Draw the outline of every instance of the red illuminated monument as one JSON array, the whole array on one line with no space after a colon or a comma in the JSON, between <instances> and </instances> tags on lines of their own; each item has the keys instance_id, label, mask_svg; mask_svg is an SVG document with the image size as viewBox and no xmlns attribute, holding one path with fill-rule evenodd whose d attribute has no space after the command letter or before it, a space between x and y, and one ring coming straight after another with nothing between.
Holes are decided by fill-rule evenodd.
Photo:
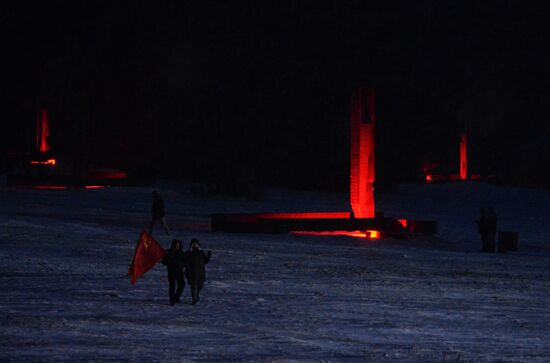
<instances>
[{"instance_id":1,"label":"red illuminated monument","mask_svg":"<svg viewBox=\"0 0 550 363\"><path fill-rule=\"evenodd\" d=\"M373 192L373 185L375 174L375 161L374 152L375 138L374 129L375 125L374 102L374 89L370 88L366 90L360 88L352 94L351 117L351 148L350 159L351 163L350 172L350 202L355 218L374 218L375 214L375 208Z\"/></svg>"},{"instance_id":2,"label":"red illuminated monument","mask_svg":"<svg viewBox=\"0 0 550 363\"><path fill-rule=\"evenodd\" d=\"M468 137L466 132L462 132L460 136L459 163L459 170L458 174L454 173L448 175L432 173L438 164L426 162L424 166L424 175L425 181L429 183L434 182L459 181L472 180L477 180L481 179L480 174L469 174L468 161Z\"/></svg>"},{"instance_id":3,"label":"red illuminated monument","mask_svg":"<svg viewBox=\"0 0 550 363\"><path fill-rule=\"evenodd\" d=\"M36 148L39 153L39 160L34 160L30 161L30 165L47 165L52 166L56 165L56 159L46 157L50 150L50 145L48 139L50 135L50 126L47 109L43 107L37 115L36 124Z\"/></svg>"},{"instance_id":4,"label":"red illuminated monument","mask_svg":"<svg viewBox=\"0 0 550 363\"><path fill-rule=\"evenodd\" d=\"M373 184L375 177L375 115L374 111L375 99L375 93L373 88L365 89L359 88L352 95L351 105L350 194L350 202L352 213L333 211L314 212L213 214L211 216L211 228L215 231L237 232L274 233L290 232L296 234L323 235L342 235L367 238L379 238L384 235L397 236L405 236L410 233L432 234L436 233L437 225L435 221L416 221L384 217L382 213L375 213L375 206L373 192Z\"/></svg>"},{"instance_id":5,"label":"red illuminated monument","mask_svg":"<svg viewBox=\"0 0 550 363\"><path fill-rule=\"evenodd\" d=\"M48 114L46 109L42 109L37 119L36 132L36 138L37 148L40 153L45 153L49 151L50 147L48 142L49 132L49 125Z\"/></svg>"},{"instance_id":6,"label":"red illuminated monument","mask_svg":"<svg viewBox=\"0 0 550 363\"><path fill-rule=\"evenodd\" d=\"M115 183L120 184L124 183L129 176L126 172L115 169L103 169L86 171L81 175L64 167L52 153L52 148L49 141L51 126L48 109L44 107L38 109L36 120L36 133L35 137L36 151L33 160L28 161L33 172L23 176L15 176L11 178L12 183L25 185L30 184L39 189L51 189L60 190L67 189L69 185L76 186L80 186L89 189L101 188Z\"/></svg>"},{"instance_id":7,"label":"red illuminated monument","mask_svg":"<svg viewBox=\"0 0 550 363\"><path fill-rule=\"evenodd\" d=\"M467 170L468 172L467 163L467 135L464 131L461 136L460 145L460 179L465 181L468 177Z\"/></svg>"}]
</instances>

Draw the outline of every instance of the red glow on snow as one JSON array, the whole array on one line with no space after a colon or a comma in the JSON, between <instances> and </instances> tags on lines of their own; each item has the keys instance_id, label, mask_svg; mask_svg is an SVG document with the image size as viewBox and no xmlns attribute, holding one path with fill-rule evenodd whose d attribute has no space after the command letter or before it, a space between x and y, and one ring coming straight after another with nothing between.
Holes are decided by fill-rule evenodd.
<instances>
[{"instance_id":1,"label":"red glow on snow","mask_svg":"<svg viewBox=\"0 0 550 363\"><path fill-rule=\"evenodd\" d=\"M355 218L373 218L375 215L375 210L373 192L373 184L375 176L374 161L374 148L375 138L374 131L375 121L374 106L375 98L374 89L371 88L365 91L361 88L352 94L351 109L351 153L350 158L351 162L350 169L350 202Z\"/></svg>"},{"instance_id":2,"label":"red glow on snow","mask_svg":"<svg viewBox=\"0 0 550 363\"><path fill-rule=\"evenodd\" d=\"M56 159L49 159L45 161L30 161L30 164L35 165L56 165Z\"/></svg>"},{"instance_id":3,"label":"red glow on snow","mask_svg":"<svg viewBox=\"0 0 550 363\"><path fill-rule=\"evenodd\" d=\"M359 231L360 230L353 231L338 230L334 231L293 231L289 233L293 234L302 235L325 236L346 236L359 238L363 238L376 239L380 238L380 232L375 230Z\"/></svg>"},{"instance_id":4,"label":"red glow on snow","mask_svg":"<svg viewBox=\"0 0 550 363\"><path fill-rule=\"evenodd\" d=\"M49 123L47 110L43 108L37 121L37 148L41 153L45 153L49 151L50 147L48 142L49 132Z\"/></svg>"},{"instance_id":5,"label":"red glow on snow","mask_svg":"<svg viewBox=\"0 0 550 363\"><path fill-rule=\"evenodd\" d=\"M407 228L408 223L407 219L397 219L398 222L405 228Z\"/></svg>"},{"instance_id":6,"label":"red glow on snow","mask_svg":"<svg viewBox=\"0 0 550 363\"><path fill-rule=\"evenodd\" d=\"M432 182L432 175L427 174L425 178L426 182Z\"/></svg>"},{"instance_id":7,"label":"red glow on snow","mask_svg":"<svg viewBox=\"0 0 550 363\"><path fill-rule=\"evenodd\" d=\"M107 186L97 185L88 185L84 187L86 188L84 189L99 189L104 188Z\"/></svg>"},{"instance_id":8,"label":"red glow on snow","mask_svg":"<svg viewBox=\"0 0 550 363\"><path fill-rule=\"evenodd\" d=\"M366 233L367 233L367 237L371 239L379 239L380 237L380 231L374 230L367 230Z\"/></svg>"},{"instance_id":9,"label":"red glow on snow","mask_svg":"<svg viewBox=\"0 0 550 363\"><path fill-rule=\"evenodd\" d=\"M461 135L460 146L460 179L462 180L466 180L467 178L467 135L468 134L464 133Z\"/></svg>"},{"instance_id":10,"label":"red glow on snow","mask_svg":"<svg viewBox=\"0 0 550 363\"><path fill-rule=\"evenodd\" d=\"M37 185L39 186L34 186L35 189L52 190L64 190L68 188L66 186L50 185Z\"/></svg>"}]
</instances>

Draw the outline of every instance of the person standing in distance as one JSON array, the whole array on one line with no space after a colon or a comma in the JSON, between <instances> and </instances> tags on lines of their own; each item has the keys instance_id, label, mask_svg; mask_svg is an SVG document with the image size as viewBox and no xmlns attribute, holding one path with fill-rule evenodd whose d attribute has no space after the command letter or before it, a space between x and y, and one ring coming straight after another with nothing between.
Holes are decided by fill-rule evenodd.
<instances>
[{"instance_id":1,"label":"person standing in distance","mask_svg":"<svg viewBox=\"0 0 550 363\"><path fill-rule=\"evenodd\" d=\"M167 235L170 235L170 231L166 223L165 216L165 209L164 202L159 192L155 190L152 193L152 200L153 198L152 207L152 218L150 223L149 232L152 235L154 225L158 222L160 222L164 229Z\"/></svg>"},{"instance_id":2,"label":"person standing in distance","mask_svg":"<svg viewBox=\"0 0 550 363\"><path fill-rule=\"evenodd\" d=\"M184 259L184 253L182 249L182 241L174 239L172 242L171 246L166 252L162 260L162 264L166 266L167 268L169 284L169 292L170 306L179 303L181 295L185 287L185 283L183 270L185 266ZM175 287L177 282L177 288Z\"/></svg>"},{"instance_id":3,"label":"person standing in distance","mask_svg":"<svg viewBox=\"0 0 550 363\"><path fill-rule=\"evenodd\" d=\"M186 274L187 280L191 287L192 303L194 306L199 300L199 295L204 285L205 279L205 265L209 263L211 256L211 250L206 253L201 249L200 242L196 239L192 239L190 243L190 249L186 251L184 256L186 268Z\"/></svg>"},{"instance_id":4,"label":"person standing in distance","mask_svg":"<svg viewBox=\"0 0 550 363\"><path fill-rule=\"evenodd\" d=\"M497 221L497 217L496 213L492 207L489 207L486 213L487 227L487 242L489 247L489 251L494 252L496 247L496 243Z\"/></svg>"}]
</instances>

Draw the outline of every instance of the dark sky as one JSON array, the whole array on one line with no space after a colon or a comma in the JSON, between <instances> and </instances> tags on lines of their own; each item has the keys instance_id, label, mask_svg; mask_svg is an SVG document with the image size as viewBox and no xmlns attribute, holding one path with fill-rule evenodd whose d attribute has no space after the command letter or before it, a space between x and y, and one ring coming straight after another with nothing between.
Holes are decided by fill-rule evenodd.
<instances>
[{"instance_id":1,"label":"dark sky","mask_svg":"<svg viewBox=\"0 0 550 363\"><path fill-rule=\"evenodd\" d=\"M162 1L15 1L7 4L0 18L3 52L0 73L3 95L0 113L4 138L0 152L22 154L33 149L33 133L37 107L47 107L51 115L53 151L67 159L82 159L94 167L120 167L136 172L181 177L187 179L281 184L310 188L345 188L349 167L349 108L351 91L359 85L376 87L378 179L392 181L410 180L419 177L423 161L438 161L443 173L457 166L459 133L467 128L470 139L471 168L483 175L493 175L508 184L550 185L542 161L549 157L549 76L548 9L538 2L492 1L441 1L373 2L359 1Z\"/></svg>"}]
</instances>

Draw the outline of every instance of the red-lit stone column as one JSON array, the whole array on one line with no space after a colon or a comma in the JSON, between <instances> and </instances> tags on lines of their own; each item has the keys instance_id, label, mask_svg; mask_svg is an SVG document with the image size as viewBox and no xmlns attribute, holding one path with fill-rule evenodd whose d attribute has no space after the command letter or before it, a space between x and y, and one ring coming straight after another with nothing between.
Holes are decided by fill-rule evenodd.
<instances>
[{"instance_id":1,"label":"red-lit stone column","mask_svg":"<svg viewBox=\"0 0 550 363\"><path fill-rule=\"evenodd\" d=\"M374 145L375 141L374 132L375 121L374 104L374 89L370 88L366 90L360 88L352 94L351 117L351 143L350 202L355 218L374 218L375 212L373 192L373 184L375 175L374 156Z\"/></svg>"},{"instance_id":2,"label":"red-lit stone column","mask_svg":"<svg viewBox=\"0 0 550 363\"><path fill-rule=\"evenodd\" d=\"M37 139L36 141L38 150L42 153L47 153L50 147L48 143L49 131L49 123L47 111L46 109L42 109L37 119L37 136L36 134Z\"/></svg>"},{"instance_id":3,"label":"red-lit stone column","mask_svg":"<svg viewBox=\"0 0 550 363\"><path fill-rule=\"evenodd\" d=\"M467 135L464 131L461 136L460 147L460 179L462 180L466 180L467 178Z\"/></svg>"}]
</instances>

